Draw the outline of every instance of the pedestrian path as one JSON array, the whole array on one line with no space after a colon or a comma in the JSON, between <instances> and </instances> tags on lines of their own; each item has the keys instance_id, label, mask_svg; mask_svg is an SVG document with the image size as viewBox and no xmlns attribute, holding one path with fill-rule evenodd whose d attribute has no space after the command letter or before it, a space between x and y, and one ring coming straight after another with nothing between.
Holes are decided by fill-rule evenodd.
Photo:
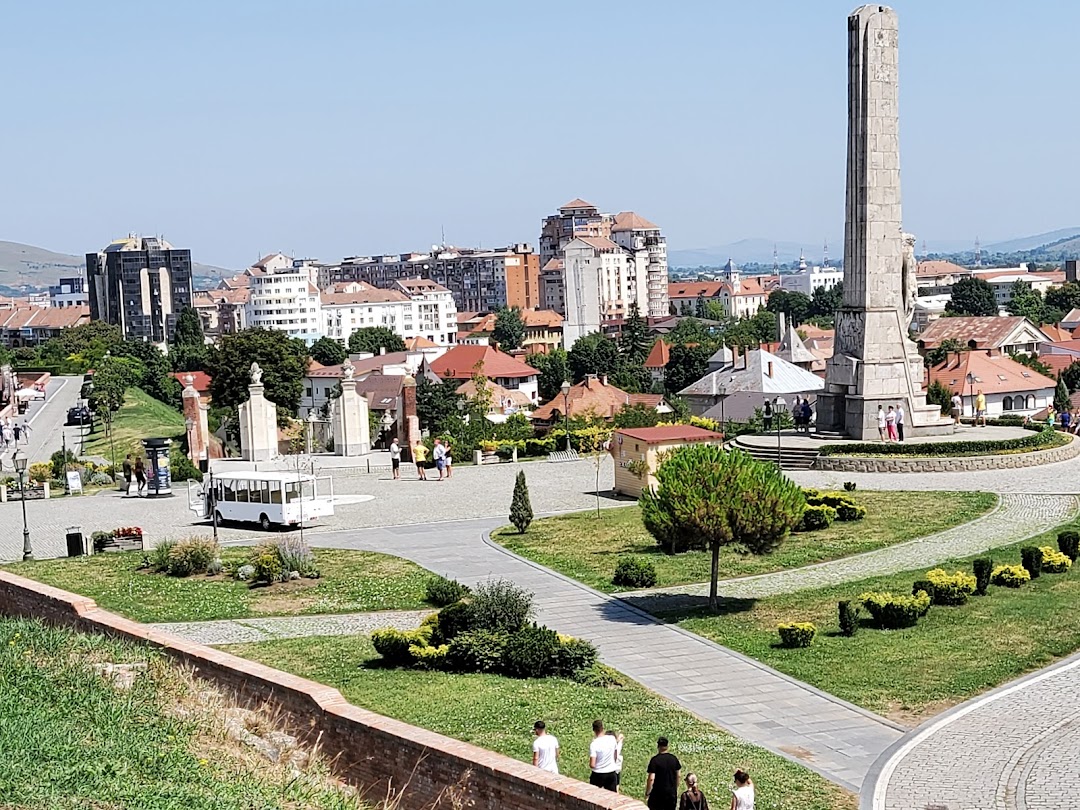
<instances>
[{"instance_id":1,"label":"pedestrian path","mask_svg":"<svg viewBox=\"0 0 1080 810\"><path fill-rule=\"evenodd\" d=\"M969 556L1035 536L1063 523L1077 513L1077 498L1071 495L1003 494L996 509L973 521L936 534L880 549L827 562L773 573L721 581L718 585L719 595L730 598L753 599L840 584L876 576L931 567L951 558ZM697 604L709 593L709 582L621 593L620 597L649 612L678 609Z\"/></svg>"},{"instance_id":2,"label":"pedestrian path","mask_svg":"<svg viewBox=\"0 0 1080 810\"><path fill-rule=\"evenodd\" d=\"M377 551L407 558L430 570L470 585L496 577L511 580L535 594L538 621L560 631L592 641L599 649L601 660L657 693L743 739L793 760L856 792L873 761L904 732L901 727L677 627L663 623L620 600L598 592L512 554L486 539L486 533L506 522L502 518L420 526L403 526L312 536L312 545Z\"/></svg>"},{"instance_id":3,"label":"pedestrian path","mask_svg":"<svg viewBox=\"0 0 1080 810\"><path fill-rule=\"evenodd\" d=\"M179 636L195 643L213 645L260 642L277 639L311 636L362 635L387 626L404 630L415 629L432 610L412 611L384 611L364 613L251 618L197 622L165 623L148 625L153 629Z\"/></svg>"},{"instance_id":4,"label":"pedestrian path","mask_svg":"<svg viewBox=\"0 0 1080 810\"><path fill-rule=\"evenodd\" d=\"M938 716L904 737L876 763L864 787L862 810L909 810L913 808L986 808L994 810L1080 810L1080 771L1075 756L1080 747L1080 654L1073 657L972 700Z\"/></svg>"}]
</instances>

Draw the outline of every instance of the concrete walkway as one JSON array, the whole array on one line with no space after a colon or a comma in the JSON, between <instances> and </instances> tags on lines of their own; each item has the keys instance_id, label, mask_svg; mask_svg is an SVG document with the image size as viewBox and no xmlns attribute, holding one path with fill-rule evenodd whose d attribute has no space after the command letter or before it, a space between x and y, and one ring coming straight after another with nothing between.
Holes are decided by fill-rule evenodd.
<instances>
[{"instance_id":1,"label":"concrete walkway","mask_svg":"<svg viewBox=\"0 0 1080 810\"><path fill-rule=\"evenodd\" d=\"M1080 768L1076 759L1080 744L1080 653L1046 669L1020 679L945 712L904 737L881 757L867 778L861 801L861 810L910 810L914 808L1018 810L1080 810Z\"/></svg>"},{"instance_id":2,"label":"concrete walkway","mask_svg":"<svg viewBox=\"0 0 1080 810\"><path fill-rule=\"evenodd\" d=\"M179 636L195 643L210 645L259 642L277 639L313 636L362 635L384 627L393 627L404 630L415 629L432 610L412 611L382 611L366 613L270 617L194 622L151 624L151 628Z\"/></svg>"},{"instance_id":3,"label":"concrete walkway","mask_svg":"<svg viewBox=\"0 0 1080 810\"><path fill-rule=\"evenodd\" d=\"M936 534L876 550L831 561L773 573L721 581L718 586L719 593L725 597L751 599L835 585L881 575L932 567L951 558L969 556L1038 535L1068 520L1077 512L1077 497L1069 495L1001 494L998 508L973 521ZM709 582L689 585L625 592L619 596L650 612L678 609L699 605L708 596Z\"/></svg>"},{"instance_id":4,"label":"concrete walkway","mask_svg":"<svg viewBox=\"0 0 1080 810\"><path fill-rule=\"evenodd\" d=\"M506 522L500 518L421 526L404 526L311 536L312 545L380 551L409 559L428 569L471 585L493 578L509 579L536 594L538 621L565 633L588 639L598 646L602 661L686 709L748 741L791 759L856 792L873 761L904 732L899 726L690 633L661 622L618 599L597 592L510 553L486 539L486 533Z\"/></svg>"}]
</instances>

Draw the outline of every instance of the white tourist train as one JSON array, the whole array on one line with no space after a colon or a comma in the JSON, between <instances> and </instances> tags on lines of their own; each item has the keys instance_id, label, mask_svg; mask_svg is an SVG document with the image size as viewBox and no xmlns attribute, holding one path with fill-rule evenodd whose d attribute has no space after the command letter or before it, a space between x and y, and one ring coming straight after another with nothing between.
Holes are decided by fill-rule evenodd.
<instances>
[{"instance_id":1,"label":"white tourist train","mask_svg":"<svg viewBox=\"0 0 1080 810\"><path fill-rule=\"evenodd\" d=\"M201 484L190 480L188 491L188 507L203 519L212 519L216 511L218 522L231 521L257 523L266 531L276 525L289 526L306 525L334 514L333 482L329 476L317 477L313 475L278 471L242 470L208 475Z\"/></svg>"}]
</instances>

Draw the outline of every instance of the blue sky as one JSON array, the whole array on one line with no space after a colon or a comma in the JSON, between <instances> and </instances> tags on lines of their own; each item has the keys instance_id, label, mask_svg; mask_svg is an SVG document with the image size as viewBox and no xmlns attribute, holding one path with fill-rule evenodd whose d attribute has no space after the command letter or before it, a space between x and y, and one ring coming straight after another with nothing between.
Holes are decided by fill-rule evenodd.
<instances>
[{"instance_id":1,"label":"blue sky","mask_svg":"<svg viewBox=\"0 0 1080 810\"><path fill-rule=\"evenodd\" d=\"M161 233L202 262L238 268L275 249L329 261L347 255L423 249L441 238L459 246L537 242L541 217L578 195L607 210L635 210L664 227L671 249L705 247L751 237L833 244L842 234L846 107L846 17L855 3L832 0L751 2L475 2L247 1L41 2L8 4L0 59L6 111L0 130L4 179L0 201L0 237L80 254L127 232ZM923 240L996 240L1079 225L1075 34L1080 28L1080 3L1042 3L1037 14L1019 2L900 2L902 154L905 225Z\"/></svg>"}]
</instances>

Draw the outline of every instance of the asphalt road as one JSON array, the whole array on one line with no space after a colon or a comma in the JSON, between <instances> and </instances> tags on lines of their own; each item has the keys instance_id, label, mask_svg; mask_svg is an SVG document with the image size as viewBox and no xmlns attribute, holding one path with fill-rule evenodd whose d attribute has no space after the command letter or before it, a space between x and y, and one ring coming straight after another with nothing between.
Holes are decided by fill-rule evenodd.
<instances>
[{"instance_id":1,"label":"asphalt road","mask_svg":"<svg viewBox=\"0 0 1080 810\"><path fill-rule=\"evenodd\" d=\"M68 409L78 402L82 378L78 377L53 377L46 387L46 400L30 402L26 414L19 418L20 423L25 420L30 426L30 436L19 443L19 449L28 456L31 463L48 460L51 454L62 447L63 431L67 432L68 446L77 446L80 428L64 426ZM12 472L11 458L14 450L8 450L0 453L0 463L5 471Z\"/></svg>"}]
</instances>

